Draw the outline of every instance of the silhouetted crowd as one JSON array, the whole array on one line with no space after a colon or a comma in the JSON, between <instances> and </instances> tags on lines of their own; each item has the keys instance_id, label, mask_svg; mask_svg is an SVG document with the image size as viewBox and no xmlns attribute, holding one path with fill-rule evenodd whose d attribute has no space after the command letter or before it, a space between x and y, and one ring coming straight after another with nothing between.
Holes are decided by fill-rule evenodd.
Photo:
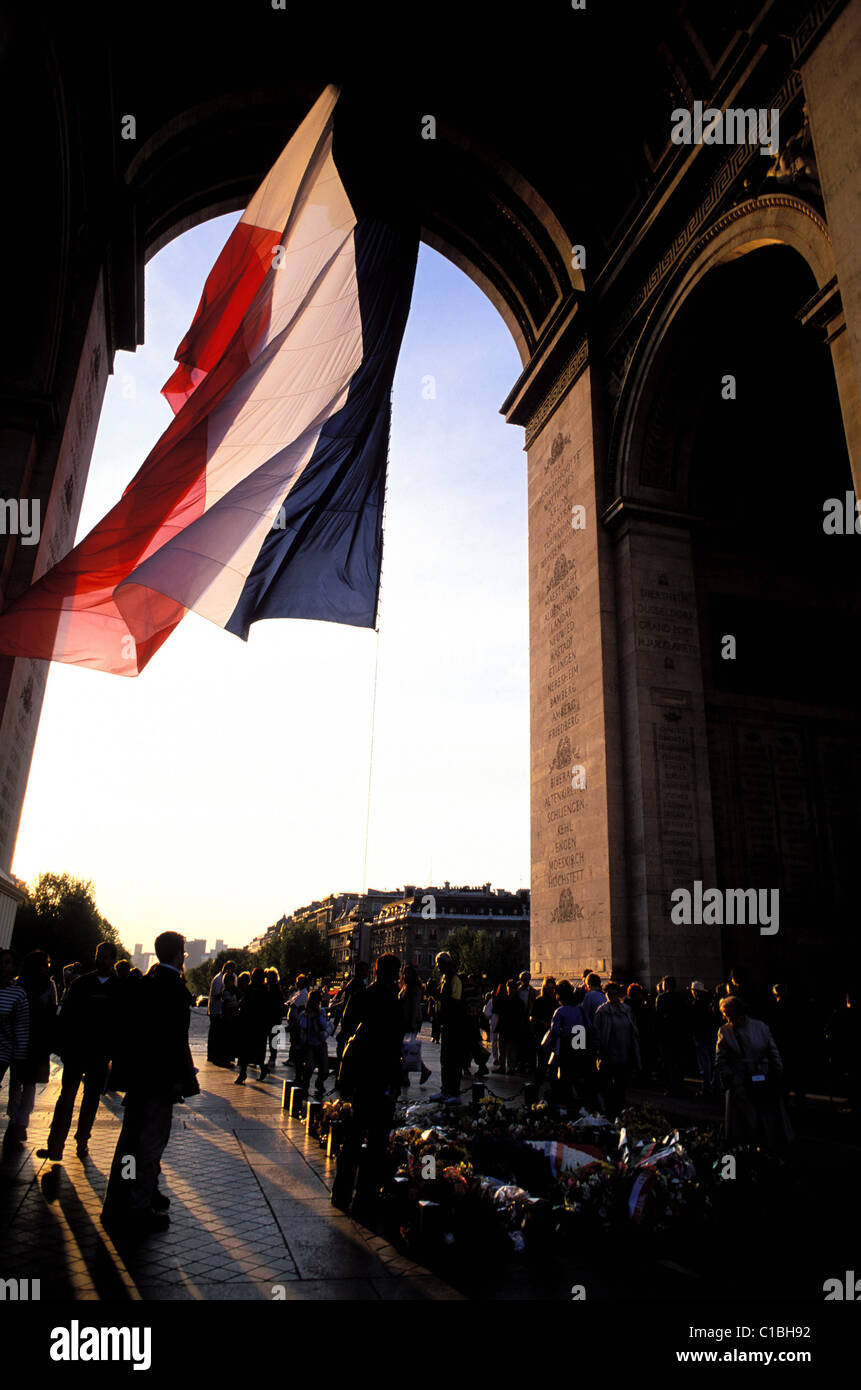
<instances>
[{"instance_id":1,"label":"silhouetted crowd","mask_svg":"<svg viewBox=\"0 0 861 1390\"><path fill-rule=\"evenodd\" d=\"M790 1103L800 1104L809 1090L847 1096L849 1108L857 1108L858 1066L858 1017L851 990L845 993L838 1007L827 1007L822 1000L796 996L781 982L765 993L739 972L710 990L700 979L681 989L675 978L666 975L652 991L637 982L625 986L586 969L576 983L547 976L537 990L526 973L490 988L476 976L459 976L445 952L440 958L441 988L428 987L435 1037L449 1027L450 1041L442 1046L450 1066L443 1065L443 1100L456 1096L473 1060L479 1062L478 1075L487 1073L482 1043L486 1039L492 1072L519 1076L547 1084L552 1098L598 1110L617 1111L632 1078L671 1097L685 1095L686 1079L695 1078L700 1093L708 1097L726 1091L727 1040L746 1032L749 1047L754 1020L766 1028L772 1048L770 1090L777 1086ZM730 1013L747 1021L728 1034L727 999Z\"/></svg>"},{"instance_id":2,"label":"silhouetted crowd","mask_svg":"<svg viewBox=\"0 0 861 1390\"><path fill-rule=\"evenodd\" d=\"M372 973L363 961L343 987L315 986L303 975L285 989L276 969L240 971L228 960L210 984L207 1057L212 1066L236 1069L235 1085L243 1085L252 1066L263 1080L281 1058L303 1089L322 1097L327 1079L349 1104L333 1197L336 1207L372 1217L397 1097L415 1075L422 1087L432 1075L421 1054L422 1022L430 1020L432 1038L440 1043L441 1090L431 1098L442 1103L458 1102L465 1077L507 1074L539 1087L553 1105L619 1115L632 1082L678 1097L694 1075L704 1096L724 1095L726 1137L733 1143L758 1143L779 1152L792 1138L786 1103L799 1105L813 1086L846 1098L844 1107L858 1115L858 1014L851 990L836 1008L791 993L780 983L764 994L738 972L712 990L696 979L686 989L667 976L652 991L635 982L625 986L585 969L579 982L546 978L537 990L527 973L500 983L459 972L445 950L436 957L437 978L423 985L415 969L392 955L380 956ZM166 931L155 941L157 962L144 977L108 943L99 944L91 970L77 962L62 971L59 995L47 953L30 951L18 969L11 951L0 950L0 1082L10 1073L4 1149L25 1143L38 1085L49 1080L51 1054L62 1057L62 1081L42 1157L61 1163L80 1089L82 1094L74 1138L78 1159L85 1160L98 1107L104 1094L124 1091L123 1120L101 1218L117 1240L167 1229L169 1200L158 1188L161 1156L169 1139L173 1105L200 1092L188 1039L192 999L184 979L184 938ZM335 1057L330 1058L329 1038L335 1033Z\"/></svg>"},{"instance_id":3,"label":"silhouetted crowd","mask_svg":"<svg viewBox=\"0 0 861 1390\"><path fill-rule=\"evenodd\" d=\"M61 1164L79 1092L83 1088L74 1139L78 1159L86 1161L97 1110L106 1092L125 1092L122 1127L115 1151L101 1218L116 1240L133 1239L167 1227L169 1199L157 1188L161 1157L170 1135L173 1104L200 1093L188 1040L192 999L184 980L185 939L176 932L164 932L155 940L156 963L144 977L128 960L118 960L115 946L104 941L97 947L92 969L84 970L79 963L64 968L59 1001L48 955L39 949L28 954L16 976L14 955L8 950L0 952L0 1081L9 1069L8 1126L4 1136L4 1150L24 1145L39 1083L49 1080L51 1054L59 1054L64 1065L46 1145L36 1155Z\"/></svg>"}]
</instances>

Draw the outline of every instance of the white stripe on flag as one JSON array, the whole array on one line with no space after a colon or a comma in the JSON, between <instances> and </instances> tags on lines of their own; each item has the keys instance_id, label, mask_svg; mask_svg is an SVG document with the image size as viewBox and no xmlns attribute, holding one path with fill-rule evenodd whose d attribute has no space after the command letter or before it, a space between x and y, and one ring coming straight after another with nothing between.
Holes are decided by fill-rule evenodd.
<instances>
[{"instance_id":1,"label":"white stripe on flag","mask_svg":"<svg viewBox=\"0 0 861 1390\"><path fill-rule=\"evenodd\" d=\"M207 420L206 500L204 513L136 569L131 580L163 593L221 627L229 621L249 574L282 504L314 452L322 427L346 402L352 378L362 361L363 349L353 231L356 219L331 157L331 127L316 147L316 175L305 180L298 194L299 212L291 215L281 268L271 271L259 293L272 296L268 330L256 349L255 360ZM297 184L286 167L282 172L283 187ZM267 179L268 198L275 197Z\"/></svg>"}]
</instances>

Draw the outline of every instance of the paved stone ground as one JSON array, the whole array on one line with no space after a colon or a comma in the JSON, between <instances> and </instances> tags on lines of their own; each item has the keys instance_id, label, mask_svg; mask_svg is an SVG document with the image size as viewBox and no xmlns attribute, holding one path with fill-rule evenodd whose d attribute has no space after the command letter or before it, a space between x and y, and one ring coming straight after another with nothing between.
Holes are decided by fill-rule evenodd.
<instances>
[{"instance_id":1,"label":"paved stone ground","mask_svg":"<svg viewBox=\"0 0 861 1390\"><path fill-rule=\"evenodd\" d=\"M71 1135L61 1165L36 1158L35 1149L44 1146L59 1086L59 1066L38 1096L26 1147L0 1165L0 1278L41 1279L41 1300L271 1300L276 1284L285 1300L459 1300L462 1296L426 1270L400 1256L389 1244L331 1207L329 1197L334 1164L300 1123L281 1110L282 1081L294 1074L281 1066L261 1083L251 1073L244 1088L234 1086L234 1073L206 1063L206 1018L196 1013L192 1020L192 1049L203 1094L175 1109L171 1139L164 1156L162 1186L171 1199L169 1232L150 1237L132 1252L117 1253L98 1217L123 1114L118 1096L103 1099L85 1161L78 1160ZM428 1061L437 1062L437 1048L427 1044Z\"/></svg>"}]
</instances>

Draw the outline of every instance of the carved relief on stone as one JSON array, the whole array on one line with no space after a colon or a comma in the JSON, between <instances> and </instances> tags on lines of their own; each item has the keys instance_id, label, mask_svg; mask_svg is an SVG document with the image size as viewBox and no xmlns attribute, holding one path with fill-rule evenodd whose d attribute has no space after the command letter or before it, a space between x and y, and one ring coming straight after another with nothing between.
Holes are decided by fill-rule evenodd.
<instances>
[{"instance_id":1,"label":"carved relief on stone","mask_svg":"<svg viewBox=\"0 0 861 1390\"><path fill-rule=\"evenodd\" d=\"M570 738L566 736L559 741L555 758L551 765L551 771L557 770L564 770L568 768L574 760L574 756L571 750Z\"/></svg>"},{"instance_id":2,"label":"carved relief on stone","mask_svg":"<svg viewBox=\"0 0 861 1390\"><path fill-rule=\"evenodd\" d=\"M812 140L807 109L805 105L803 125L778 151L766 175L782 188L787 187L800 196L812 196L821 201L821 184Z\"/></svg>"},{"instance_id":3,"label":"carved relief on stone","mask_svg":"<svg viewBox=\"0 0 861 1390\"><path fill-rule=\"evenodd\" d=\"M550 922L569 922L575 920L575 913L578 918L582 918L582 910L579 905L574 905L573 895L570 889L562 889L560 892L558 905L553 911Z\"/></svg>"},{"instance_id":4,"label":"carved relief on stone","mask_svg":"<svg viewBox=\"0 0 861 1390\"><path fill-rule=\"evenodd\" d=\"M574 571L575 567L574 563L568 560L563 553L556 560L552 577L548 583L546 591L548 595L566 578L569 573Z\"/></svg>"},{"instance_id":5,"label":"carved relief on stone","mask_svg":"<svg viewBox=\"0 0 861 1390\"><path fill-rule=\"evenodd\" d=\"M570 435L563 436L560 431L554 438L551 447L550 455L545 463L545 474L549 473L563 453L565 447L570 441Z\"/></svg>"}]
</instances>

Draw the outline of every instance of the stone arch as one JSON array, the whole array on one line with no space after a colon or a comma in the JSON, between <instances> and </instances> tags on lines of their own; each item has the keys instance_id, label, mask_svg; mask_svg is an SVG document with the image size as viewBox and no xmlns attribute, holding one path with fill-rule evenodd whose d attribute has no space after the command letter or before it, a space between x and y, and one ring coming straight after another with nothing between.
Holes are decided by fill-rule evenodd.
<instances>
[{"instance_id":1,"label":"stone arch","mask_svg":"<svg viewBox=\"0 0 861 1390\"><path fill-rule=\"evenodd\" d=\"M620 394L607 475L615 502L604 516L616 576L620 698L627 819L626 890L630 964L657 973L672 961L687 965L688 939L673 940L667 929L669 891L698 881L726 886L770 882L781 893L789 955L799 960L808 948L806 907L813 881L840 882L833 865L843 852L842 829L832 809L842 798L841 768L857 766L858 750L826 649L839 650L832 633L853 605L837 565L850 557L825 543L821 556L817 486L832 459L846 468L835 383L851 453L853 377L828 228L817 211L797 198L779 194L737 205L715 222L681 263L642 328ZM705 979L736 962L741 951L763 971L773 969L776 952L765 935L752 944L737 927L723 924L718 938L701 932L688 967ZM824 394L800 413L835 448L814 468L812 448L758 455L750 439L787 440L803 377ZM738 412L724 428L717 367L727 351L758 389L739 396ZM759 836L757 827L778 825L797 777L805 781L797 820L809 829L809 859L787 835ZM810 636L809 676L795 674L795 625L804 625ZM800 365L786 397L775 397L774 383L780 361ZM737 668L721 658L719 635L729 633L743 654ZM767 333L758 337L739 305L756 304ZM805 527L799 544L787 519L795 497ZM811 577L793 562L802 545ZM842 903L828 904L834 919L842 919ZM788 461L784 474L773 468L778 457ZM749 370L759 353L761 377Z\"/></svg>"},{"instance_id":2,"label":"stone arch","mask_svg":"<svg viewBox=\"0 0 861 1390\"><path fill-rule=\"evenodd\" d=\"M608 451L607 482L609 496L616 499L611 510L635 502L671 510L685 507L684 488L665 457L663 471L654 457L662 452L663 431L660 419L649 419L658 383L672 349L672 326L713 269L765 246L786 246L797 252L808 266L816 283L816 291L801 311L805 322L812 321L822 327L830 347L851 458L857 480L861 466L861 421L836 279L836 268L827 224L815 209L798 198L776 194L741 203L714 222L681 263L643 327L623 378ZM671 429L680 458L685 453L686 427L675 412ZM643 478L641 466L651 461L655 466ZM672 486L652 485L661 474Z\"/></svg>"},{"instance_id":3,"label":"stone arch","mask_svg":"<svg viewBox=\"0 0 861 1390\"><path fill-rule=\"evenodd\" d=\"M543 332L586 290L583 272L572 264L572 245L558 217L529 181L491 150L452 125L439 122L432 156L420 170L421 142L416 140L404 178L411 187L422 240L464 271L492 301L512 335L523 366L527 365ZM139 278L145 262L176 236L214 216L241 210L259 182L317 96L317 88L294 89L286 102L283 91L267 88L233 93L182 111L152 133L127 166L125 181L135 212Z\"/></svg>"}]
</instances>

